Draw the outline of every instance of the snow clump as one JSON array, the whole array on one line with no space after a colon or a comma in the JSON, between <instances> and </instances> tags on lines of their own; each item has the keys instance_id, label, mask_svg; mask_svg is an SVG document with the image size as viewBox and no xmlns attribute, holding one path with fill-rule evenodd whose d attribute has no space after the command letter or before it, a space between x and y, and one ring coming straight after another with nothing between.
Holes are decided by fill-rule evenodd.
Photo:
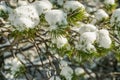
<instances>
[{"instance_id":1,"label":"snow clump","mask_svg":"<svg viewBox=\"0 0 120 80\"><path fill-rule=\"evenodd\" d=\"M45 18L49 25L50 25L51 29L55 29L59 26L62 26L67 25L67 19L66 21L67 15L68 14L66 14L61 10L49 10L51 11L47 11L45 15Z\"/></svg>"},{"instance_id":2,"label":"snow clump","mask_svg":"<svg viewBox=\"0 0 120 80\"><path fill-rule=\"evenodd\" d=\"M38 25L40 21L39 16L35 8L33 8L35 7L31 5L27 5L25 6L21 6L17 8L14 10L12 10L14 11L10 13L9 16L8 20L10 21L11 25L13 25L15 28L16 29L20 31L22 31L29 28L33 28Z\"/></svg>"},{"instance_id":3,"label":"snow clump","mask_svg":"<svg viewBox=\"0 0 120 80\"><path fill-rule=\"evenodd\" d=\"M56 44L57 47L60 48L64 47L68 42L67 38L66 38L62 36L52 39L52 43Z\"/></svg>"},{"instance_id":4,"label":"snow clump","mask_svg":"<svg viewBox=\"0 0 120 80\"><path fill-rule=\"evenodd\" d=\"M43 0L39 1L36 1L30 5L33 5L36 9L39 15L41 15L41 14L46 12L47 11L51 10L53 6L52 5L48 0Z\"/></svg>"},{"instance_id":5,"label":"snow clump","mask_svg":"<svg viewBox=\"0 0 120 80\"><path fill-rule=\"evenodd\" d=\"M120 8L116 9L113 13L111 17L110 22L112 26L120 27Z\"/></svg>"},{"instance_id":6,"label":"snow clump","mask_svg":"<svg viewBox=\"0 0 120 80\"><path fill-rule=\"evenodd\" d=\"M109 17L107 13L102 9L100 9L95 13L95 17L97 21L102 21L103 19L107 19Z\"/></svg>"},{"instance_id":7,"label":"snow clump","mask_svg":"<svg viewBox=\"0 0 120 80\"><path fill-rule=\"evenodd\" d=\"M79 76L85 73L84 69L79 67L78 66L75 70L75 74L78 76Z\"/></svg>"},{"instance_id":8,"label":"snow clump","mask_svg":"<svg viewBox=\"0 0 120 80\"><path fill-rule=\"evenodd\" d=\"M60 75L64 76L66 79L67 80L72 80L73 71L71 67L67 66L66 66L64 67L63 67L60 73Z\"/></svg>"},{"instance_id":9,"label":"snow clump","mask_svg":"<svg viewBox=\"0 0 120 80\"><path fill-rule=\"evenodd\" d=\"M81 26L79 30L80 35L81 34L85 32L94 32L98 30L97 27L91 24L86 24L82 26Z\"/></svg>"},{"instance_id":10,"label":"snow clump","mask_svg":"<svg viewBox=\"0 0 120 80\"><path fill-rule=\"evenodd\" d=\"M66 1L63 7L64 7L64 9L68 11L69 13L69 11L73 11L80 8L84 10L85 9L84 5L77 1Z\"/></svg>"},{"instance_id":11,"label":"snow clump","mask_svg":"<svg viewBox=\"0 0 120 80\"><path fill-rule=\"evenodd\" d=\"M100 29L102 30L99 30L97 34L98 34L97 41L97 42L99 45L99 47L108 48L112 47L111 46L112 41L111 40L109 36L109 34L108 30L104 29Z\"/></svg>"},{"instance_id":12,"label":"snow clump","mask_svg":"<svg viewBox=\"0 0 120 80\"><path fill-rule=\"evenodd\" d=\"M104 0L104 4L107 5L114 5L115 4L115 0Z\"/></svg>"}]
</instances>

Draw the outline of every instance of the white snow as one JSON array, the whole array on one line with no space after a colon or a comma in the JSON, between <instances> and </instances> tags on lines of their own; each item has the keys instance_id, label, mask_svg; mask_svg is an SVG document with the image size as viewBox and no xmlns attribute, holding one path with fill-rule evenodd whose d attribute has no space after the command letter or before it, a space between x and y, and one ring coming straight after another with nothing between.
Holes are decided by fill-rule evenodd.
<instances>
[{"instance_id":1,"label":"white snow","mask_svg":"<svg viewBox=\"0 0 120 80\"><path fill-rule=\"evenodd\" d=\"M36 1L30 5L33 5L36 9L39 15L41 15L41 14L46 12L47 11L51 10L53 6L52 5L48 0L43 0L39 1Z\"/></svg>"},{"instance_id":2,"label":"white snow","mask_svg":"<svg viewBox=\"0 0 120 80\"><path fill-rule=\"evenodd\" d=\"M84 5L77 1L67 1L63 4L65 5L63 6L65 10L69 11L67 12L72 11L73 11L79 8L83 9L84 10L85 9Z\"/></svg>"},{"instance_id":3,"label":"white snow","mask_svg":"<svg viewBox=\"0 0 120 80\"><path fill-rule=\"evenodd\" d=\"M75 74L78 76L79 76L85 73L84 69L79 67L78 66L75 70Z\"/></svg>"},{"instance_id":4,"label":"white snow","mask_svg":"<svg viewBox=\"0 0 120 80\"><path fill-rule=\"evenodd\" d=\"M102 21L100 20L107 19L109 17L107 13L102 9L99 9L99 11L98 9L96 13L95 11L95 17L97 21Z\"/></svg>"},{"instance_id":5,"label":"white snow","mask_svg":"<svg viewBox=\"0 0 120 80\"><path fill-rule=\"evenodd\" d=\"M83 25L81 28L80 26L79 33L81 34L85 32L94 32L98 30L99 29L95 28L97 27L91 24L87 24Z\"/></svg>"},{"instance_id":6,"label":"white snow","mask_svg":"<svg viewBox=\"0 0 120 80\"><path fill-rule=\"evenodd\" d=\"M104 0L104 4L109 5L114 5L115 4L115 0Z\"/></svg>"},{"instance_id":7,"label":"white snow","mask_svg":"<svg viewBox=\"0 0 120 80\"><path fill-rule=\"evenodd\" d=\"M98 31L97 43L99 44L99 47L108 48L112 47L111 46L111 42L112 43L110 36L109 38L109 34L108 30L104 29L102 29Z\"/></svg>"},{"instance_id":8,"label":"white snow","mask_svg":"<svg viewBox=\"0 0 120 80\"><path fill-rule=\"evenodd\" d=\"M61 10L49 10L51 11L47 11L45 15L45 18L49 25L54 29L58 26L61 25L67 25L67 19L66 21L67 15L68 14L66 14Z\"/></svg>"},{"instance_id":9,"label":"white snow","mask_svg":"<svg viewBox=\"0 0 120 80\"><path fill-rule=\"evenodd\" d=\"M25 6L21 6L17 8L12 12L9 14L9 16L8 20L10 21L11 25L13 25L15 28L16 29L20 31L22 31L29 28L33 28L38 25L40 21L39 16L35 8L33 7L35 6L27 5Z\"/></svg>"},{"instance_id":10,"label":"white snow","mask_svg":"<svg viewBox=\"0 0 120 80\"><path fill-rule=\"evenodd\" d=\"M72 80L72 76L73 72L72 68L68 66L64 67L63 67L60 73L60 75L64 76L66 79L67 80Z\"/></svg>"},{"instance_id":11,"label":"white snow","mask_svg":"<svg viewBox=\"0 0 120 80\"><path fill-rule=\"evenodd\" d=\"M110 22L112 26L115 25L116 27L120 27L120 8L116 9L113 13L111 17Z\"/></svg>"},{"instance_id":12,"label":"white snow","mask_svg":"<svg viewBox=\"0 0 120 80\"><path fill-rule=\"evenodd\" d=\"M66 38L62 36L52 39L52 43L56 44L58 48L61 48L67 44L68 42L67 38Z\"/></svg>"}]
</instances>

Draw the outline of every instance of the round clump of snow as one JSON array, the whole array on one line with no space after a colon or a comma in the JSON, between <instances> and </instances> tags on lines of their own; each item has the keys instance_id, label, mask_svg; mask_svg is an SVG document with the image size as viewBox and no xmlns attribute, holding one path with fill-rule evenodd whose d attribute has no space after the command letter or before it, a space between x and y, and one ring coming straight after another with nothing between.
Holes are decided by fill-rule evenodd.
<instances>
[{"instance_id":1,"label":"round clump of snow","mask_svg":"<svg viewBox=\"0 0 120 80\"><path fill-rule=\"evenodd\" d=\"M82 51L86 52L93 51L91 52L95 51L96 51L96 50L93 44L95 42L96 38L96 32L84 32L80 37L79 41L76 47L78 50L82 50Z\"/></svg>"},{"instance_id":2,"label":"round clump of snow","mask_svg":"<svg viewBox=\"0 0 120 80\"><path fill-rule=\"evenodd\" d=\"M64 7L64 9L68 11L69 13L69 11L73 11L80 8L84 10L85 9L84 5L77 1L66 1L63 7Z\"/></svg>"},{"instance_id":3,"label":"round clump of snow","mask_svg":"<svg viewBox=\"0 0 120 80\"><path fill-rule=\"evenodd\" d=\"M11 71L11 75L15 75L16 71L20 70L19 69L22 65L20 61L16 58L10 58L9 60L5 60L8 62L5 62L5 66L9 68L8 69L12 70Z\"/></svg>"},{"instance_id":4,"label":"round clump of snow","mask_svg":"<svg viewBox=\"0 0 120 80\"><path fill-rule=\"evenodd\" d=\"M17 8L12 12L9 14L9 16L8 20L10 21L11 25L13 25L15 28L16 29L20 31L22 31L29 28L33 28L37 25L38 25L40 21L39 16L36 10L33 6L29 5L25 5L27 6L21 6Z\"/></svg>"},{"instance_id":5,"label":"round clump of snow","mask_svg":"<svg viewBox=\"0 0 120 80\"><path fill-rule=\"evenodd\" d=\"M43 0L39 1L36 1L30 5L33 5L36 9L39 15L41 15L41 14L46 12L47 11L51 10L52 8L52 4L47 0Z\"/></svg>"},{"instance_id":6,"label":"round clump of snow","mask_svg":"<svg viewBox=\"0 0 120 80\"><path fill-rule=\"evenodd\" d=\"M104 0L104 4L107 5L114 5L115 4L115 0Z\"/></svg>"},{"instance_id":7,"label":"round clump of snow","mask_svg":"<svg viewBox=\"0 0 120 80\"><path fill-rule=\"evenodd\" d=\"M91 24L87 24L83 25L81 28L80 26L79 33L81 34L85 32L94 32L98 30L99 29L95 28L97 27Z\"/></svg>"},{"instance_id":8,"label":"round clump of snow","mask_svg":"<svg viewBox=\"0 0 120 80\"><path fill-rule=\"evenodd\" d=\"M45 18L48 23L51 27L55 27L56 28L58 26L63 25L67 25L67 19L66 21L67 15L68 14L66 14L61 10L49 10L51 11L47 11L45 15Z\"/></svg>"},{"instance_id":9,"label":"round clump of snow","mask_svg":"<svg viewBox=\"0 0 120 80\"><path fill-rule=\"evenodd\" d=\"M96 49L94 45L90 43L89 43L85 46L87 47L83 49L83 51L89 53L87 52L93 53L91 52L96 52Z\"/></svg>"},{"instance_id":10,"label":"round clump of snow","mask_svg":"<svg viewBox=\"0 0 120 80\"><path fill-rule=\"evenodd\" d=\"M75 47L78 51L79 50L86 52L86 53L91 52L95 52L96 50L96 49L93 44L95 42L97 34L96 36L96 32L83 32L85 33L81 34L77 43L75 43Z\"/></svg>"},{"instance_id":11,"label":"round clump of snow","mask_svg":"<svg viewBox=\"0 0 120 80\"><path fill-rule=\"evenodd\" d=\"M68 62L64 60L61 60L60 62L60 66L63 67L68 66Z\"/></svg>"},{"instance_id":12,"label":"round clump of snow","mask_svg":"<svg viewBox=\"0 0 120 80\"><path fill-rule=\"evenodd\" d=\"M100 29L102 30L99 30L97 34L98 36L97 37L97 41L96 42L98 43L99 47L108 48L112 47L111 46L111 42L112 43L110 36L109 38L109 34L108 30L104 29Z\"/></svg>"},{"instance_id":13,"label":"round clump of snow","mask_svg":"<svg viewBox=\"0 0 120 80\"><path fill-rule=\"evenodd\" d=\"M107 13L102 9L100 9L96 12L95 13L95 17L97 21L101 21L108 18L109 17Z\"/></svg>"},{"instance_id":14,"label":"round clump of snow","mask_svg":"<svg viewBox=\"0 0 120 80\"><path fill-rule=\"evenodd\" d=\"M67 66L65 67L63 67L60 73L60 75L64 76L66 79L67 80L71 80L72 79L73 71L71 67Z\"/></svg>"},{"instance_id":15,"label":"round clump of snow","mask_svg":"<svg viewBox=\"0 0 120 80\"><path fill-rule=\"evenodd\" d=\"M79 68L79 67L75 69L75 73L78 77L79 76L85 73L84 69L83 68Z\"/></svg>"},{"instance_id":16,"label":"round clump of snow","mask_svg":"<svg viewBox=\"0 0 120 80\"><path fill-rule=\"evenodd\" d=\"M96 41L96 32L84 32L80 37L80 42L81 44L85 44L92 43L90 44L94 43L95 39Z\"/></svg>"},{"instance_id":17,"label":"round clump of snow","mask_svg":"<svg viewBox=\"0 0 120 80\"><path fill-rule=\"evenodd\" d=\"M120 8L116 9L113 13L111 17L110 22L112 26L120 27Z\"/></svg>"},{"instance_id":18,"label":"round clump of snow","mask_svg":"<svg viewBox=\"0 0 120 80\"><path fill-rule=\"evenodd\" d=\"M58 48L61 48L65 46L68 42L67 38L66 38L62 36L61 36L59 37L58 37L54 39L52 39L52 43L56 44Z\"/></svg>"}]
</instances>

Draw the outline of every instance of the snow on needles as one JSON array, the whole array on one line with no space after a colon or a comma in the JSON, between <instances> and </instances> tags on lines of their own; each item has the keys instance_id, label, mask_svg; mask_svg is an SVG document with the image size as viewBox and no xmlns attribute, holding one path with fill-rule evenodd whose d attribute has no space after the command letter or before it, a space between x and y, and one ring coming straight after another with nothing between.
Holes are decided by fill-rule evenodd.
<instances>
[{"instance_id":1,"label":"snow on needles","mask_svg":"<svg viewBox=\"0 0 120 80\"><path fill-rule=\"evenodd\" d=\"M60 75L64 76L66 79L67 80L72 80L73 71L71 67L67 66L66 66L64 67L63 67L60 73Z\"/></svg>"},{"instance_id":2,"label":"snow on needles","mask_svg":"<svg viewBox=\"0 0 120 80\"><path fill-rule=\"evenodd\" d=\"M116 9L113 13L111 17L110 22L112 26L120 27L120 8Z\"/></svg>"},{"instance_id":3,"label":"snow on needles","mask_svg":"<svg viewBox=\"0 0 120 80\"><path fill-rule=\"evenodd\" d=\"M41 15L41 14L46 12L47 11L52 9L52 4L47 0L42 0L40 1L36 1L30 5L36 6L35 7L39 15Z\"/></svg>"},{"instance_id":4,"label":"snow on needles","mask_svg":"<svg viewBox=\"0 0 120 80\"><path fill-rule=\"evenodd\" d=\"M105 29L102 29L98 31L98 35L97 42L99 45L99 47L108 48L110 48L112 42L109 36L109 32Z\"/></svg>"},{"instance_id":5,"label":"snow on needles","mask_svg":"<svg viewBox=\"0 0 120 80\"><path fill-rule=\"evenodd\" d=\"M114 5L115 4L115 0L104 0L104 4L109 5Z\"/></svg>"},{"instance_id":6,"label":"snow on needles","mask_svg":"<svg viewBox=\"0 0 120 80\"><path fill-rule=\"evenodd\" d=\"M99 9L95 14L96 20L99 21L104 20L102 19L107 19L109 17L107 13L102 9Z\"/></svg>"},{"instance_id":7,"label":"snow on needles","mask_svg":"<svg viewBox=\"0 0 120 80\"><path fill-rule=\"evenodd\" d=\"M85 73L84 69L79 67L78 66L75 70L75 73L77 76L81 76L80 75Z\"/></svg>"},{"instance_id":8,"label":"snow on needles","mask_svg":"<svg viewBox=\"0 0 120 80\"><path fill-rule=\"evenodd\" d=\"M81 34L85 32L93 32L99 30L96 28L97 27L91 24L86 24L82 26L81 26L79 30L80 35Z\"/></svg>"},{"instance_id":9,"label":"snow on needles","mask_svg":"<svg viewBox=\"0 0 120 80\"><path fill-rule=\"evenodd\" d=\"M20 61L16 58L12 58L8 60L7 59L5 63L5 67L6 67L12 71L11 74L15 75L16 71L20 70L19 69L22 65ZM12 63L11 65L9 64Z\"/></svg>"},{"instance_id":10,"label":"snow on needles","mask_svg":"<svg viewBox=\"0 0 120 80\"><path fill-rule=\"evenodd\" d=\"M40 1L35 1L34 3L26 5L21 5L23 6L18 7L9 14L9 16L8 20L10 21L11 25L13 25L14 26L16 30L22 31L29 28L33 28L38 25L40 21L39 16L43 13L44 13L52 8L52 4L47 0L44 0Z\"/></svg>"},{"instance_id":11,"label":"snow on needles","mask_svg":"<svg viewBox=\"0 0 120 80\"><path fill-rule=\"evenodd\" d=\"M84 32L80 37L80 42L81 44L85 44L92 43L90 44L94 43L95 39L96 41L96 32Z\"/></svg>"},{"instance_id":12,"label":"snow on needles","mask_svg":"<svg viewBox=\"0 0 120 80\"><path fill-rule=\"evenodd\" d=\"M95 40L96 42L97 43L99 47L108 48L112 47L111 46L112 41L111 40L109 36L109 34L108 30L104 29L102 29L98 30L96 27L96 26L89 24L85 24L84 26L80 27L79 31L80 35L80 36L77 43L75 43L76 47L75 45L76 49L81 50L88 53L89 52L95 52L96 50L95 46L94 45Z\"/></svg>"},{"instance_id":13,"label":"snow on needles","mask_svg":"<svg viewBox=\"0 0 120 80\"><path fill-rule=\"evenodd\" d=\"M80 37L78 47L77 46L78 50L83 50L81 51L87 52L91 50L97 51L96 50L93 44L96 39L96 32L84 32Z\"/></svg>"},{"instance_id":14,"label":"snow on needles","mask_svg":"<svg viewBox=\"0 0 120 80\"><path fill-rule=\"evenodd\" d=\"M68 14L66 14L61 10L49 10L51 11L47 11L45 15L45 18L49 25L54 29L58 26L63 25L67 25L67 19L66 21L67 15ZM54 26L56 27L53 27Z\"/></svg>"},{"instance_id":15,"label":"snow on needles","mask_svg":"<svg viewBox=\"0 0 120 80\"><path fill-rule=\"evenodd\" d=\"M27 5L25 6L21 6L17 8L12 12L9 14L9 16L8 20L10 21L11 25L13 25L15 28L16 29L20 31L22 31L28 28L33 28L37 25L38 25L40 21L39 16L35 8L33 8L35 7L31 5Z\"/></svg>"},{"instance_id":16,"label":"snow on needles","mask_svg":"<svg viewBox=\"0 0 120 80\"><path fill-rule=\"evenodd\" d=\"M63 9L66 9L69 13L69 11L73 11L79 8L83 9L84 10L85 9L84 5L77 1L66 1L63 7L65 8Z\"/></svg>"},{"instance_id":17,"label":"snow on needles","mask_svg":"<svg viewBox=\"0 0 120 80\"><path fill-rule=\"evenodd\" d=\"M62 36L60 36L60 37L52 39L52 43L56 44L58 48L62 48L64 46L66 46L64 45L68 43L68 42L67 38L66 38Z\"/></svg>"},{"instance_id":18,"label":"snow on needles","mask_svg":"<svg viewBox=\"0 0 120 80\"><path fill-rule=\"evenodd\" d=\"M64 12L64 8L65 9L69 12L69 11L73 11L79 8L84 10L85 9L84 5L83 5L78 1L66 1L63 5L63 10L61 9L52 9L53 7L51 3L47 0L42 0L40 1L36 1L32 3L27 5L23 5L18 7L11 12L10 12L8 20L10 21L11 25L13 25L17 30L22 31L29 28L33 28L38 25L40 21L39 17L41 14L45 14L45 19L50 27L48 28L52 31L53 30L59 30L59 28L66 28L67 23L68 25L67 18L67 13ZM100 47L106 48L110 48L110 46L112 42L109 36L109 32L108 31L103 29L99 30L98 31L97 27L91 24L84 24L84 25L80 27L77 29L79 34L80 34L78 42L75 45L76 49L86 51L84 52L92 51L96 51L96 49L94 45L95 40L96 42L99 46ZM52 39L52 42L54 45L55 43L58 48L61 48L67 44L68 44L68 39L63 36L61 36L56 39ZM103 19L107 19L109 17L107 13L102 9L100 9L94 14L95 16L95 20L99 22L103 20ZM111 20L111 24L118 23L119 27L120 25L120 21L119 17L120 9L117 9L112 15ZM61 4L62 6L62 3Z\"/></svg>"}]
</instances>

